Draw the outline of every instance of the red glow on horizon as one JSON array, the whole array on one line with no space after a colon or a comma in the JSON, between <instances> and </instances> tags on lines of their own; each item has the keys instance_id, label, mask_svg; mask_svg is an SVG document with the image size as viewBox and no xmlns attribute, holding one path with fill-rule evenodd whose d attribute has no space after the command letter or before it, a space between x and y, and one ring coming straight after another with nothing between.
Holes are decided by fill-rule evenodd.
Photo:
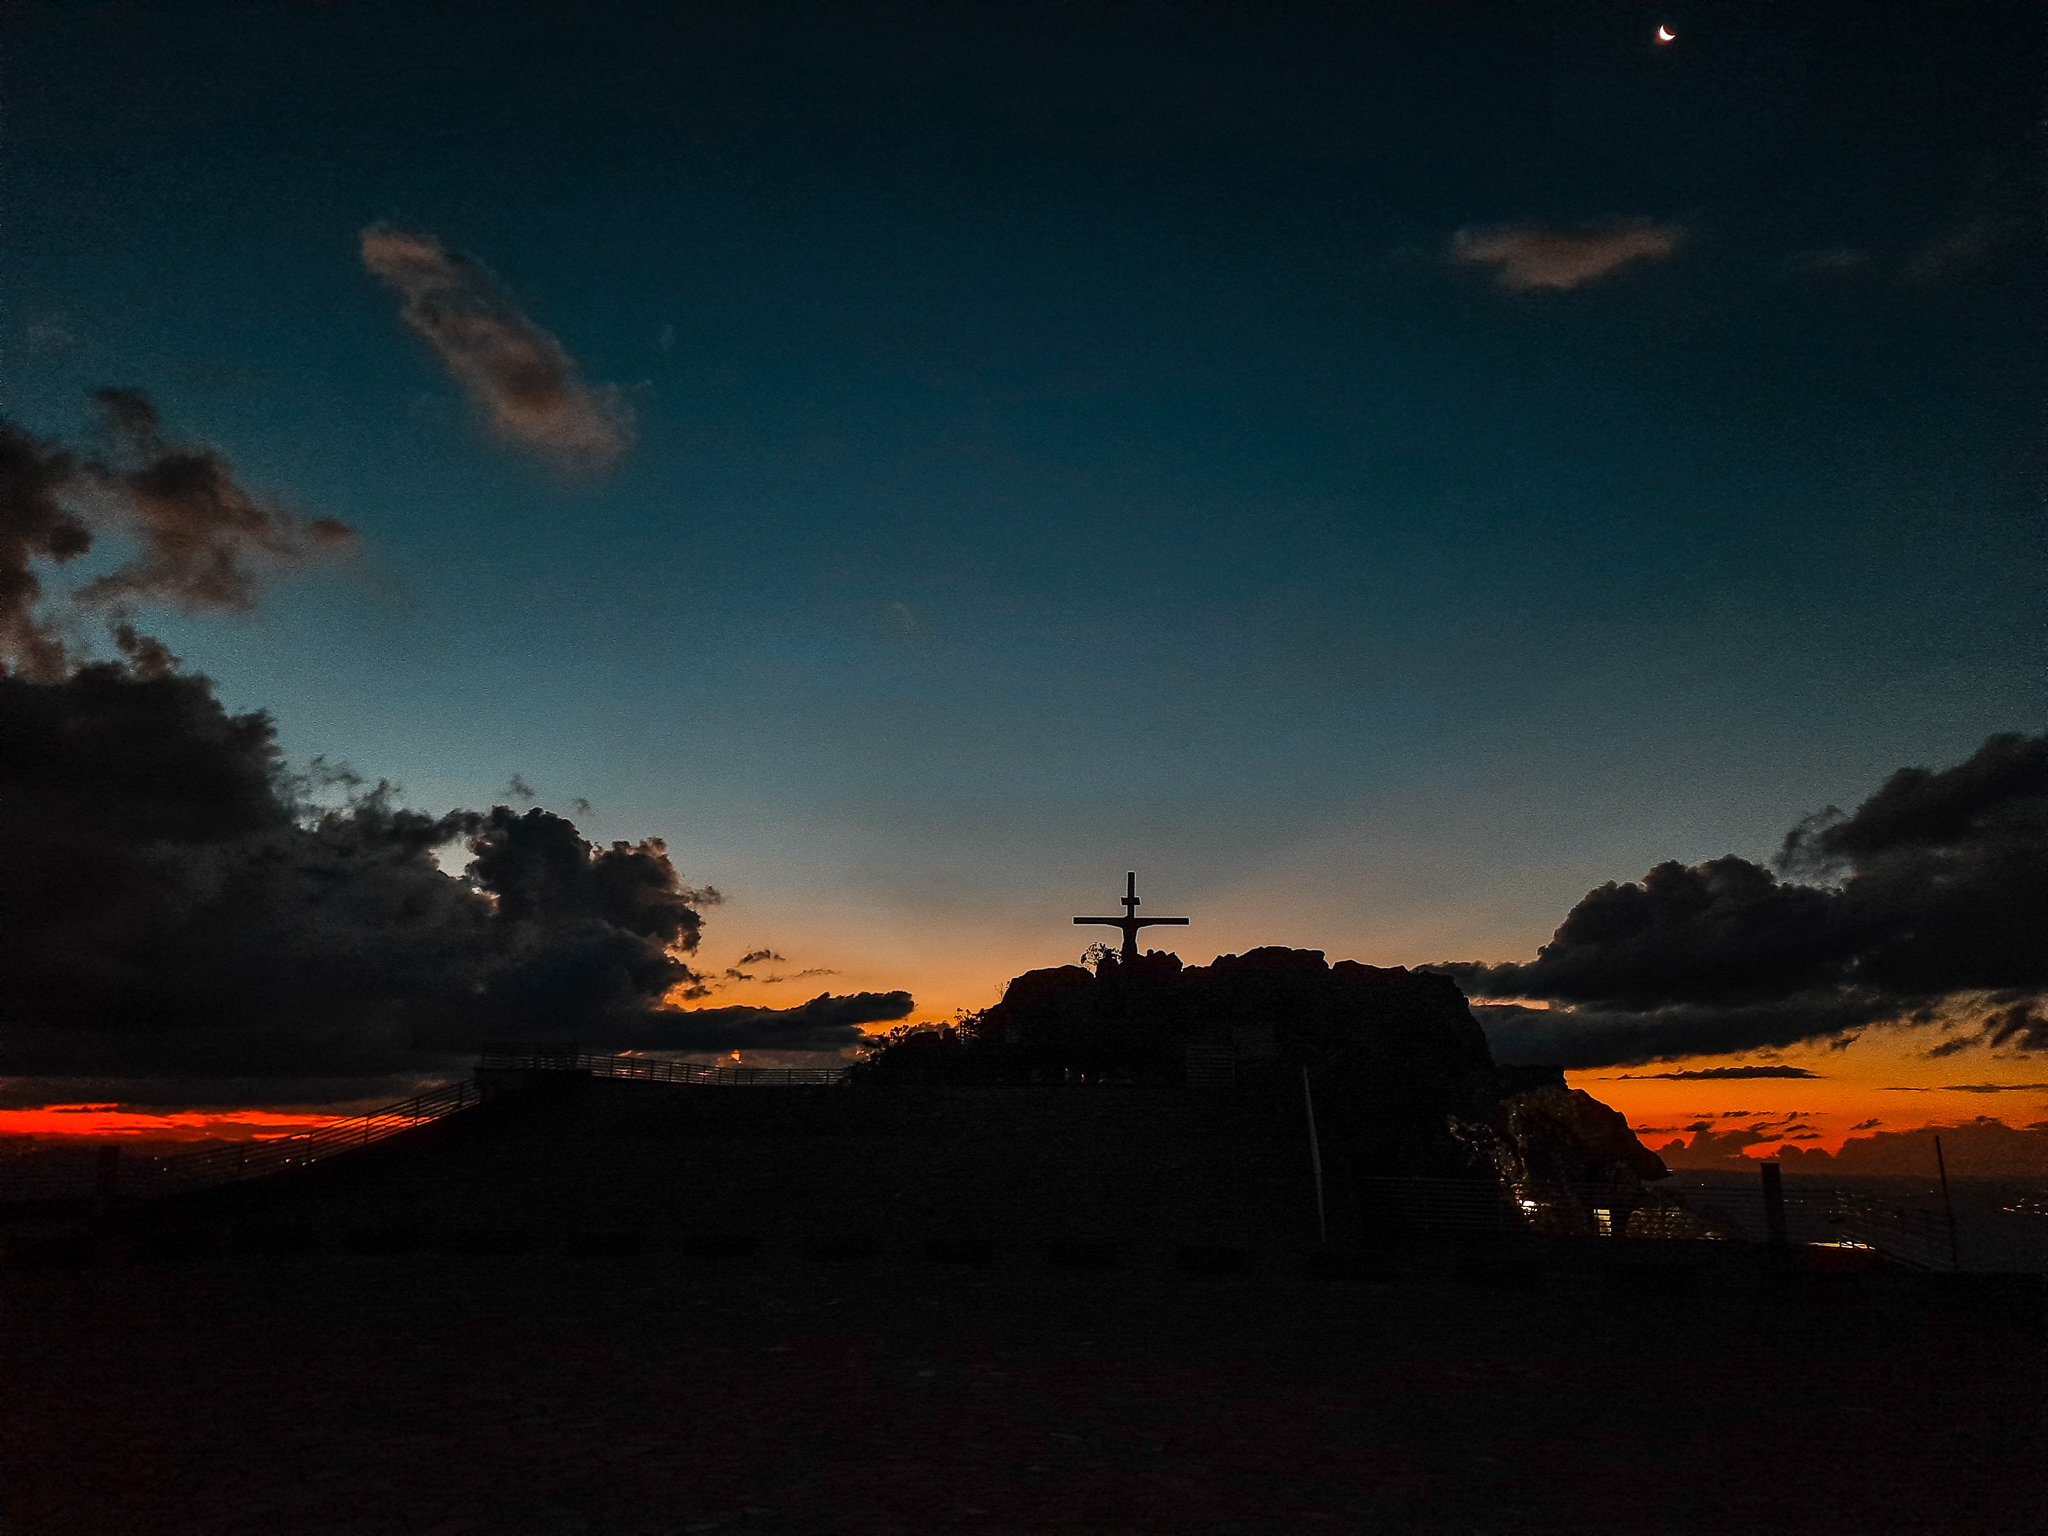
<instances>
[{"instance_id":1,"label":"red glow on horizon","mask_svg":"<svg viewBox=\"0 0 2048 1536\"><path fill-rule=\"evenodd\" d=\"M267 1110L136 1112L108 1104L78 1104L0 1111L0 1135L20 1136L182 1140L218 1139L267 1140L310 1132L349 1118L343 1115L283 1112Z\"/></svg>"}]
</instances>

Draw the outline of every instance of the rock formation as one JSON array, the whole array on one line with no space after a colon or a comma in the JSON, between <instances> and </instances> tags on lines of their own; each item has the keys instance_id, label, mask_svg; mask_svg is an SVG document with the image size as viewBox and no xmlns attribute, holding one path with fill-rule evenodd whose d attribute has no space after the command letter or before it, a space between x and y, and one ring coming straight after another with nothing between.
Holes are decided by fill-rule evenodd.
<instances>
[{"instance_id":1,"label":"rock formation","mask_svg":"<svg viewBox=\"0 0 2048 1536\"><path fill-rule=\"evenodd\" d=\"M1642 1183L1668 1173L1614 1110L1567 1086L1557 1068L1497 1067L1460 988L1447 975L1326 960L1323 952L1267 947L1186 968L1175 955L1153 952L1131 963L1106 958L1094 973L1078 965L1033 971L1013 979L996 1006L940 1030L897 1030L860 1070L869 1082L1056 1083L1163 1086L1191 1081L1191 1063L1223 1061L1238 1092L1299 1095L1304 1068L1309 1073L1326 1154L1358 1176L1408 1174L1501 1179L1506 1185L1566 1181L1612 1187L1617 1203L1631 1209L1642 1200Z\"/></svg>"}]
</instances>

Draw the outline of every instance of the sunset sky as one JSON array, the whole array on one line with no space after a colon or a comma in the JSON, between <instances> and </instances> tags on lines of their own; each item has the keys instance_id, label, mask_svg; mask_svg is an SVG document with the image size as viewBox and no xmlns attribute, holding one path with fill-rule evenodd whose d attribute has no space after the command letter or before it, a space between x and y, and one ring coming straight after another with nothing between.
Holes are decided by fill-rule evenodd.
<instances>
[{"instance_id":1,"label":"sunset sky","mask_svg":"<svg viewBox=\"0 0 2048 1536\"><path fill-rule=\"evenodd\" d=\"M134 578L133 530L108 513L89 553L32 560L67 667L115 657L109 619L133 619L235 712L266 710L297 770L318 759L397 787L420 812L541 805L598 845L661 838L687 893L708 886L689 1008L787 1009L819 995L910 994L922 1021L994 1002L1011 976L1074 961L1135 868L1147 911L1193 922L1158 944L1191 961L1271 943L1379 964L1528 962L1589 891L1732 854L1767 865L1802 820L1853 810L1898 771L1970 761L1990 736L2043 731L2037 15L2030 4L11 5L5 17L6 419L46 446L149 456L167 444L209 448L295 530L257 548L261 590L246 603L155 572ZM1649 1131L1749 1118L1808 1143L1980 1117L2048 1124L2048 1031L1877 1020L1798 1042L1575 1070L1571 1075ZM227 1104L132 1102L133 1062L10 1058L3 1133L123 1127ZM1730 1066L1799 1068L1813 1077L1653 1077ZM121 1124L38 1105L120 1102ZM154 425L91 392L113 387L153 407Z\"/></svg>"}]
</instances>

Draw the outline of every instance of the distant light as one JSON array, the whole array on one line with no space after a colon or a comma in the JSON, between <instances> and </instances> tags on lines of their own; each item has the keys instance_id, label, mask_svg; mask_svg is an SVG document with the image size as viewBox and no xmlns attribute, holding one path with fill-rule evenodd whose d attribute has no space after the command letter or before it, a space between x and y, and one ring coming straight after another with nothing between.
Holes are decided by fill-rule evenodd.
<instances>
[{"instance_id":1,"label":"distant light","mask_svg":"<svg viewBox=\"0 0 2048 1536\"><path fill-rule=\"evenodd\" d=\"M1656 29L1655 40L1660 45L1666 45L1676 40L1676 34L1670 30L1667 26L1661 25Z\"/></svg>"}]
</instances>

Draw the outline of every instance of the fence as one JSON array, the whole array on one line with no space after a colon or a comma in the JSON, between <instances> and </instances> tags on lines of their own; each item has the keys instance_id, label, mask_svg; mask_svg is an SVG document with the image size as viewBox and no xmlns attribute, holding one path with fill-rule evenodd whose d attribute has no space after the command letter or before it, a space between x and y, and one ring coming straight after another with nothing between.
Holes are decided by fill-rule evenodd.
<instances>
[{"instance_id":1,"label":"fence","mask_svg":"<svg viewBox=\"0 0 2048 1536\"><path fill-rule=\"evenodd\" d=\"M1942 1213L1885 1200L1868 1194L1837 1189L1787 1187L1781 1192L1787 1243L1795 1245L1817 1243L1868 1247L1915 1268L1947 1270L1955 1267L1951 1225ZM1767 1241L1771 1238L1770 1198L1761 1186L1709 1186L1669 1192L1691 1211L1710 1220L1731 1236L1746 1241Z\"/></svg>"},{"instance_id":2,"label":"fence","mask_svg":"<svg viewBox=\"0 0 2048 1536\"><path fill-rule=\"evenodd\" d=\"M1625 1194L1606 1186L1535 1183L1505 1186L1488 1180L1380 1177L1357 1179L1361 1215L1368 1228L1408 1228L1480 1234L1726 1240L1761 1244L1774 1239L1772 1199L1762 1187L1720 1187ZM1786 1245L1820 1244L1872 1248L1899 1262L1925 1269L1954 1268L1950 1226L1942 1214L1832 1189L1786 1189L1778 1196Z\"/></svg>"},{"instance_id":3,"label":"fence","mask_svg":"<svg viewBox=\"0 0 2048 1536\"><path fill-rule=\"evenodd\" d=\"M77 1199L95 1195L147 1198L168 1196L302 1166L469 1108L481 1100L475 1083L466 1079L399 1103L301 1135L209 1147L188 1153L102 1162L95 1147L37 1152L0 1163L0 1202Z\"/></svg>"},{"instance_id":4,"label":"fence","mask_svg":"<svg viewBox=\"0 0 2048 1536\"><path fill-rule=\"evenodd\" d=\"M481 1100L475 1082L466 1079L378 1110L295 1137L217 1147L156 1159L143 1189L123 1189L123 1193L155 1195L176 1193L270 1173L310 1163L469 1108Z\"/></svg>"},{"instance_id":5,"label":"fence","mask_svg":"<svg viewBox=\"0 0 2048 1536\"><path fill-rule=\"evenodd\" d=\"M479 1070L574 1073L607 1078L705 1086L779 1086L832 1085L846 1081L847 1067L785 1068L711 1065L627 1056L592 1055L568 1050L531 1049L515 1051L487 1050L480 1059Z\"/></svg>"}]
</instances>

